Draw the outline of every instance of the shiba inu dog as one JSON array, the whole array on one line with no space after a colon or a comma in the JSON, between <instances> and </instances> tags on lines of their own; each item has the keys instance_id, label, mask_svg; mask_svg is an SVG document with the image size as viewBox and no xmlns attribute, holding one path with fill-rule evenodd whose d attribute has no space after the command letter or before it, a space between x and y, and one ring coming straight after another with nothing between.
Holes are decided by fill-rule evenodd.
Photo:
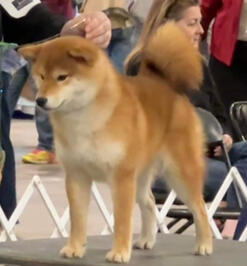
<instances>
[{"instance_id":1,"label":"shiba inu dog","mask_svg":"<svg viewBox=\"0 0 247 266\"><path fill-rule=\"evenodd\" d=\"M182 91L191 88L198 88L202 78L200 55L181 31L172 23L158 29L144 49L139 75L135 77L124 77L117 72L104 52L89 41L80 37L72 36L55 39L42 44L23 47L18 51L33 62L32 72L38 87L37 104L51 113L50 114L55 136L56 152L65 170L67 194L70 206L71 230L69 240L60 253L66 257L82 257L86 249L86 221L92 181L106 181L111 189L114 208L115 231L112 250L106 255L106 260L114 262L128 262L131 255L132 229L132 218L135 201L139 204L142 218L142 228L140 238L133 246L140 249L151 249L155 242L157 228L155 212L155 204L150 187L153 177L153 170L161 163L170 173L166 180L192 211L196 227L196 253L201 255L210 254L212 250L212 238L202 194L204 170L204 140L201 124L194 108Z\"/></svg>"}]
</instances>

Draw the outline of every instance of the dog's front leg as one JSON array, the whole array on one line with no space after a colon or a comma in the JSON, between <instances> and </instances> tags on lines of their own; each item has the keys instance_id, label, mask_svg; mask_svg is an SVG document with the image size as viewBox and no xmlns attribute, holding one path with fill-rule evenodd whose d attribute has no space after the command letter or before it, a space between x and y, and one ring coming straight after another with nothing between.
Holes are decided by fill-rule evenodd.
<instances>
[{"instance_id":1,"label":"dog's front leg","mask_svg":"<svg viewBox=\"0 0 247 266\"><path fill-rule=\"evenodd\" d=\"M92 183L91 179L82 176L77 174L77 176L66 176L66 187L67 195L69 203L70 211L71 229L70 236L66 245L61 249L60 254L65 257L69 258L74 257L83 257L86 250L86 243L87 239L86 232L86 227L88 208L90 198L91 188Z\"/></svg>"},{"instance_id":2,"label":"dog's front leg","mask_svg":"<svg viewBox=\"0 0 247 266\"><path fill-rule=\"evenodd\" d=\"M114 231L114 242L112 250L106 255L106 259L111 262L123 263L127 263L129 261L131 253L132 237L132 219L135 200L136 194L136 179L133 171L127 170L121 170L114 176L111 185L111 189L113 198L114 212L114 218L115 222Z\"/></svg>"}]
</instances>

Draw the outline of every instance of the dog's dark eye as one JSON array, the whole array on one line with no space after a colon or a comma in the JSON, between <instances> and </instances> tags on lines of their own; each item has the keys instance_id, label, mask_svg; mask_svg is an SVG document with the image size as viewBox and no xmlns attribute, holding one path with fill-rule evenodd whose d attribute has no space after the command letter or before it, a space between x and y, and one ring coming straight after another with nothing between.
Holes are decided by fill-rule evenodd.
<instances>
[{"instance_id":1,"label":"dog's dark eye","mask_svg":"<svg viewBox=\"0 0 247 266\"><path fill-rule=\"evenodd\" d=\"M63 81L67 79L68 75L59 75L57 78L58 81Z\"/></svg>"},{"instance_id":2,"label":"dog's dark eye","mask_svg":"<svg viewBox=\"0 0 247 266\"><path fill-rule=\"evenodd\" d=\"M40 76L43 81L44 79L44 75L41 74Z\"/></svg>"}]
</instances>

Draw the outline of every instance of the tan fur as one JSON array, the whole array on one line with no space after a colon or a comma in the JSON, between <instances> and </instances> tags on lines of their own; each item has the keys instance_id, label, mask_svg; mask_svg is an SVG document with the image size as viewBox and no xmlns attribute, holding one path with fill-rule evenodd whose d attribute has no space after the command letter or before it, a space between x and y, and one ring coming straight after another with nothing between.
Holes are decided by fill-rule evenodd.
<instances>
[{"instance_id":1,"label":"tan fur","mask_svg":"<svg viewBox=\"0 0 247 266\"><path fill-rule=\"evenodd\" d=\"M19 50L21 54L34 61L33 68L34 77L39 88L38 96L47 99L45 107L50 113L55 135L56 151L65 169L67 192L70 206L71 222L71 233L67 245L61 250L61 254L67 257L82 257L85 251L86 239L86 219L92 180L105 181L110 185L114 206L115 229L113 249L106 256L107 260L117 262L128 262L131 254L132 226L132 217L135 200L139 203L143 220L141 236L134 247L148 249L153 247L157 230L154 201L150 188L155 168L160 164L167 167L170 174L167 180L176 191L179 197L186 203L193 213L196 226L197 239L196 244L196 253L203 255L212 253L212 239L202 195L204 168L203 136L200 122L193 107L183 93L178 93L191 86L198 87L202 77L199 54L189 43L186 37L172 24L168 24L157 32L146 46L139 76L132 78L119 75L103 52L90 42L79 37L64 37L36 46L28 46Z\"/></svg>"}]
</instances>

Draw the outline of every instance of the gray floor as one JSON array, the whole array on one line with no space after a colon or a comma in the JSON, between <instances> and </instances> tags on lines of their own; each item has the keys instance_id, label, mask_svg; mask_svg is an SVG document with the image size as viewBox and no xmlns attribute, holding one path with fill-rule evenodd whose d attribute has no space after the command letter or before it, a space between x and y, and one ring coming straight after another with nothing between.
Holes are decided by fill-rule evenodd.
<instances>
[{"instance_id":1,"label":"gray floor","mask_svg":"<svg viewBox=\"0 0 247 266\"><path fill-rule=\"evenodd\" d=\"M157 238L157 242L152 250L134 250L129 265L142 266L158 266L162 265L173 266L217 266L221 265L228 266L246 266L246 244L235 241L219 240L214 240L214 253L210 256L193 256L194 238L189 236L173 235L163 235L159 234ZM39 240L20 241L13 243L4 243L0 244L0 263L16 264L24 266L49 266L53 265L62 266L73 265L96 266L119 265L114 263L109 264L105 262L105 256L111 247L112 239L108 236L97 236L93 237L89 237L88 245L86 255L81 259L65 259L60 257L58 252L65 242L65 239Z\"/></svg>"},{"instance_id":2,"label":"gray floor","mask_svg":"<svg viewBox=\"0 0 247 266\"><path fill-rule=\"evenodd\" d=\"M67 201L65 193L63 172L58 165L33 165L23 164L21 161L22 156L34 149L37 142L37 135L34 122L29 120L14 120L12 124L11 134L16 154L17 174L17 191L19 200L34 175L38 174L46 188L50 197L61 217L67 205ZM36 190L30 202L29 202L20 219L20 224L16 226L15 230L18 238L23 239L49 238L54 228L54 224L38 192ZM94 200L91 201L88 223L88 235L99 235L105 227L105 223ZM109 210L113 209L112 208L110 194L107 186L103 184L99 184L100 193L101 192ZM140 227L139 210L136 208L134 219L134 231L135 233L139 232ZM193 227L186 232L190 235L194 233Z\"/></svg>"}]
</instances>

